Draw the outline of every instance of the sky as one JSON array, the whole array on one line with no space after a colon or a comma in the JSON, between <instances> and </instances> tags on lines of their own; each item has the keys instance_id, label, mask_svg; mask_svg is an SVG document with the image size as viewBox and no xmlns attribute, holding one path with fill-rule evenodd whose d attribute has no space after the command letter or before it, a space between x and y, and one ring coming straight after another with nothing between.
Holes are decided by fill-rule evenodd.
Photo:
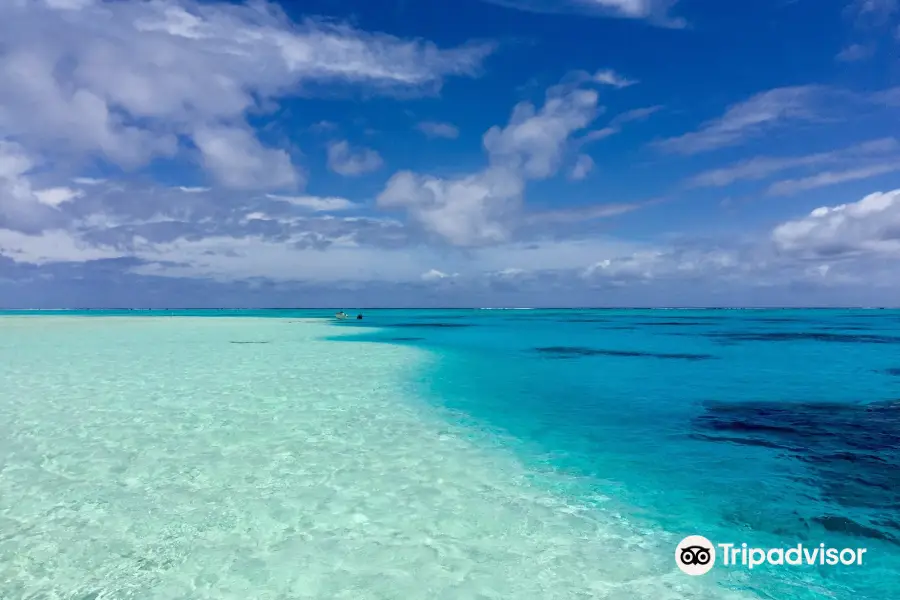
<instances>
[{"instance_id":1,"label":"sky","mask_svg":"<svg viewBox=\"0 0 900 600\"><path fill-rule=\"evenodd\" d=\"M2 0L0 18L0 308L151 307L764 306L899 306L900 290L900 0L307 0L300 2L161 0Z\"/></svg>"}]
</instances>

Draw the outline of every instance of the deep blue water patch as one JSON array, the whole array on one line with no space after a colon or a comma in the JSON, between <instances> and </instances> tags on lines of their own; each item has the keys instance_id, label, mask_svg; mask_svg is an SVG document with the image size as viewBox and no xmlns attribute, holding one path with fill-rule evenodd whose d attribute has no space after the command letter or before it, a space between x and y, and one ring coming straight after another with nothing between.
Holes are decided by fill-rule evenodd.
<instances>
[{"instance_id":1,"label":"deep blue water patch","mask_svg":"<svg viewBox=\"0 0 900 600\"><path fill-rule=\"evenodd\" d=\"M748 321L752 323L777 324L794 323L807 323L810 321L806 318L788 317L757 317L755 318L751 317Z\"/></svg>"},{"instance_id":2,"label":"deep blue water patch","mask_svg":"<svg viewBox=\"0 0 900 600\"><path fill-rule=\"evenodd\" d=\"M429 322L413 322L409 323L396 323L391 325L391 327L400 328L461 328L472 327L474 324L462 323Z\"/></svg>"},{"instance_id":3,"label":"deep blue water patch","mask_svg":"<svg viewBox=\"0 0 900 600\"><path fill-rule=\"evenodd\" d=\"M556 358L569 358L595 356L649 358L681 360L709 360L715 358L713 355L688 353L669 353L637 351L602 349L574 346L552 346L550 347L538 347L534 349L538 352Z\"/></svg>"},{"instance_id":4,"label":"deep blue water patch","mask_svg":"<svg viewBox=\"0 0 900 600\"><path fill-rule=\"evenodd\" d=\"M679 321L647 321L634 323L636 324L634 325L651 327L660 326L710 326L710 323L706 322L694 321L681 320Z\"/></svg>"},{"instance_id":5,"label":"deep blue water patch","mask_svg":"<svg viewBox=\"0 0 900 600\"><path fill-rule=\"evenodd\" d=\"M554 320L561 323L608 323L615 322L614 319L606 318L599 318L577 317L570 318L559 318Z\"/></svg>"},{"instance_id":6,"label":"deep blue water patch","mask_svg":"<svg viewBox=\"0 0 900 600\"><path fill-rule=\"evenodd\" d=\"M900 344L900 336L869 334L846 334L815 332L762 332L758 333L750 332L736 333L729 332L709 334L715 339L731 342L786 342L807 341L841 343L881 344Z\"/></svg>"},{"instance_id":7,"label":"deep blue water patch","mask_svg":"<svg viewBox=\"0 0 900 600\"><path fill-rule=\"evenodd\" d=\"M816 475L814 481L829 502L854 510L861 509L868 513L869 526L842 515L824 515L813 519L827 530L884 540L900 545L900 529L896 517L900 511L900 400L863 404L839 404L828 402L765 402L710 403L696 420L694 438L711 442L766 447L782 451L809 465Z\"/></svg>"}]
</instances>

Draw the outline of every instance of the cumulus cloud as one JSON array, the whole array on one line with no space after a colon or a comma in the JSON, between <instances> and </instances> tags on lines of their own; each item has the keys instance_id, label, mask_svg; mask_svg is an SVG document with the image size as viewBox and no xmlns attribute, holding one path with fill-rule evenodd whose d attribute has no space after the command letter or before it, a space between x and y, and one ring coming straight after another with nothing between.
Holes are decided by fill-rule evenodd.
<instances>
[{"instance_id":1,"label":"cumulus cloud","mask_svg":"<svg viewBox=\"0 0 900 600\"><path fill-rule=\"evenodd\" d=\"M0 139L0 227L23 231L37 231L58 215L54 209L59 205L81 196L81 191L65 187L57 187L46 189L36 189L29 175L37 165L31 155L18 143Z\"/></svg>"},{"instance_id":2,"label":"cumulus cloud","mask_svg":"<svg viewBox=\"0 0 900 600\"><path fill-rule=\"evenodd\" d=\"M403 249L363 247L349 239L329 238L326 244L315 244L317 236L310 234L294 235L283 241L275 241L262 236L230 237L208 237L196 240L180 238L167 243L150 243L139 239L133 255L142 261L141 265L132 269L133 273L170 277L207 278L220 281L230 281L262 278L277 281L300 281L326 283L345 281L363 281L400 282L413 280L421 271L422 263L427 257L417 257Z\"/></svg>"},{"instance_id":3,"label":"cumulus cloud","mask_svg":"<svg viewBox=\"0 0 900 600\"><path fill-rule=\"evenodd\" d=\"M779 88L760 93L727 109L721 117L704 123L697 131L658 141L654 144L664 151L688 155L701 153L739 144L745 140L760 135L766 131L789 122L816 119L815 105L824 90L816 85Z\"/></svg>"},{"instance_id":4,"label":"cumulus cloud","mask_svg":"<svg viewBox=\"0 0 900 600\"><path fill-rule=\"evenodd\" d=\"M437 138L456 139L459 135L459 129L454 125L448 123L429 121L425 121L417 124L416 128L425 135L430 138Z\"/></svg>"},{"instance_id":5,"label":"cumulus cloud","mask_svg":"<svg viewBox=\"0 0 900 600\"><path fill-rule=\"evenodd\" d=\"M66 227L27 232L15 231L0 224L0 255L23 265L43 266L64 263L88 263L101 260L123 259L128 272L148 276L178 278L206 278L222 281L238 281L261 277L279 281L298 280L328 282L361 280L394 281L418 279L426 261L437 262L428 250L412 255L401 224L394 221L361 217L336 217L326 213L351 210L354 204L341 198L263 196L257 197L240 194L190 194L174 188L137 189L102 185L101 189L65 203Z\"/></svg>"},{"instance_id":6,"label":"cumulus cloud","mask_svg":"<svg viewBox=\"0 0 900 600\"><path fill-rule=\"evenodd\" d=\"M728 240L687 240L666 245L646 244L642 247L612 249L601 259L583 269L580 277L591 285L622 287L640 285L648 286L666 282L702 281L704 291L709 294L716 288L747 289L789 285L801 283L825 286L863 285L869 288L887 281L899 282L896 259L900 257L900 189L888 192L871 194L855 202L818 208L801 218L784 222L773 228L767 235Z\"/></svg>"},{"instance_id":7,"label":"cumulus cloud","mask_svg":"<svg viewBox=\"0 0 900 600\"><path fill-rule=\"evenodd\" d=\"M5 42L0 62L0 128L36 154L71 152L82 158L98 158L126 168L139 167L158 157L172 157L188 142L198 149L201 162L220 183L240 188L291 186L302 182L285 150L264 147L246 123L247 112L271 106L271 101L314 85L353 84L381 94L435 92L445 76L473 76L492 47L474 44L446 50L429 43L364 32L348 26L311 20L293 24L276 5L258 1L248 4L170 0L164 2L80 0L37 0L0 3L0 36Z\"/></svg>"},{"instance_id":8,"label":"cumulus cloud","mask_svg":"<svg viewBox=\"0 0 900 600\"><path fill-rule=\"evenodd\" d=\"M471 45L449 49L314 20L293 23L272 4L170 1L18 0L0 4L0 132L0 230L0 286L22 273L45 278L71 276L73 281L146 282L173 287L205 281L342 286L395 286L445 296L454 290L537 291L557 300L562 291L686 284L704 292L717 285L752 286L807 281L825 285L862 281L890 270L898 257L898 190L815 211L744 240L637 242L598 235L595 219L624 214L655 203L623 200L574 208L546 204L540 212L523 206L528 185L557 176L584 177L594 167L582 144L620 131L624 124L649 117L661 107L638 108L618 115L597 131L588 131L600 113L597 84L622 87L629 81L613 72L587 73L576 83L549 89L542 104L519 103L506 124L490 128L483 136L484 167L459 173L398 171L391 177L374 201L345 199L340 190L304 193L306 174L294 149L256 126L283 97L315 95L324 86L345 86L385 95L435 92L447 76L474 76L491 46ZM897 141L886 137L842 150L802 156L763 157L697 176L693 185L716 186L817 167L771 186L773 193L789 193L874 175L896 163ZM819 118L817 90L804 88L772 90L735 107L673 145L685 154L734 144L781 124ZM382 167L378 152L338 140L328 146L329 167L348 177ZM672 3L637 0L594 0L599 12L633 18L658 19ZM165 183L149 183L154 172L121 178L116 167L137 168L191 157L204 168L209 184L180 169L169 172ZM451 123L422 122L416 127L426 136L452 138L459 134ZM896 89L872 96L872 102L893 103ZM373 212L374 207L403 213L403 220ZM582 297L595 302L596 290Z\"/></svg>"},{"instance_id":9,"label":"cumulus cloud","mask_svg":"<svg viewBox=\"0 0 900 600\"><path fill-rule=\"evenodd\" d=\"M408 215L427 230L456 245L465 246L500 242L507 238L508 230L502 219L517 207L524 185L519 173L498 166L476 174L452 179L446 179L404 171L393 175L377 198L378 206L385 209L405 209Z\"/></svg>"},{"instance_id":10,"label":"cumulus cloud","mask_svg":"<svg viewBox=\"0 0 900 600\"><path fill-rule=\"evenodd\" d=\"M514 109L508 125L504 128L494 126L484 134L483 143L492 166L502 166L523 174L526 178L539 179L549 177L558 170L568 141L571 134L586 127L597 117L598 94L591 90L567 90L563 88L550 90L543 106L539 112L530 102L519 103Z\"/></svg>"},{"instance_id":11,"label":"cumulus cloud","mask_svg":"<svg viewBox=\"0 0 900 600\"><path fill-rule=\"evenodd\" d=\"M0 255L8 257L17 262L35 265L44 265L58 263L79 263L127 256L127 252L112 247L88 243L67 231L59 229L48 230L37 234L31 234L0 228Z\"/></svg>"},{"instance_id":12,"label":"cumulus cloud","mask_svg":"<svg viewBox=\"0 0 900 600\"><path fill-rule=\"evenodd\" d=\"M554 87L548 92L544 105L539 111L532 103L523 102L516 106L506 127L492 127L483 135L483 144L488 156L488 165L483 171L450 179L401 171L393 176L377 199L378 206L387 209L405 209L408 215L428 231L456 245L467 246L501 242L509 237L509 225L505 220L519 208L527 180L546 179L559 170L571 134L587 126L596 117L598 97L595 91Z\"/></svg>"},{"instance_id":13,"label":"cumulus cloud","mask_svg":"<svg viewBox=\"0 0 900 600\"><path fill-rule=\"evenodd\" d=\"M248 204L229 219L222 216L236 212L234 203L221 208L205 194L189 194L171 187L171 198L140 218L125 218L119 203L112 201L102 207L119 209L99 218L97 199L88 194L62 204L72 217L88 205L95 209L73 229L53 228L31 234L0 228L0 254L16 265L38 267L46 274L115 272L127 276L230 282L243 281L304 282L309 285L349 285L353 282L393 286L450 283L470 300L481 290L491 290L510 298L540 297L551 303L562 294L573 302L595 302L588 290L601 287L608 298L644 303L678 303L673 294L694 291L691 298L710 298L719 293L732 292L735 304L745 303L752 290L796 289L797 284L837 290L868 288L897 281L897 260L900 256L900 190L870 195L856 202L820 208L801 218L785 222L768 231L735 239L677 239L671 242L631 241L599 236L563 239L544 236L456 250L421 246L411 253L411 238L392 243L408 233L401 223L368 218L311 215L308 207L266 196ZM92 270L62 270L65 264L91 266ZM0 271L9 272L9 264L0 261ZM135 208L145 199L137 195Z\"/></svg>"},{"instance_id":14,"label":"cumulus cloud","mask_svg":"<svg viewBox=\"0 0 900 600\"><path fill-rule=\"evenodd\" d=\"M337 141L329 144L327 148L328 165L331 170L343 176L352 177L358 176L378 170L383 166L383 160L377 151L366 148L354 150L347 141Z\"/></svg>"},{"instance_id":15,"label":"cumulus cloud","mask_svg":"<svg viewBox=\"0 0 900 600\"><path fill-rule=\"evenodd\" d=\"M628 255L615 256L601 260L584 270L582 277L589 281L615 285L623 285L652 282L661 279L677 279L682 280L705 279L716 277L738 278L754 267L749 264L742 263L739 253L731 249L702 249L673 247L642 250Z\"/></svg>"},{"instance_id":16,"label":"cumulus cloud","mask_svg":"<svg viewBox=\"0 0 900 600\"><path fill-rule=\"evenodd\" d=\"M200 127L193 134L194 142L202 154L202 162L209 172L223 185L237 189L278 188L293 187L301 183L301 177L293 167L290 155L284 150L266 148L258 141L253 132L246 128L224 127Z\"/></svg>"},{"instance_id":17,"label":"cumulus cloud","mask_svg":"<svg viewBox=\"0 0 900 600\"><path fill-rule=\"evenodd\" d=\"M835 259L870 254L900 258L900 189L887 192L873 193L856 202L829 207L819 207L803 218L786 222L776 227L772 234L772 239L781 250L806 256Z\"/></svg>"},{"instance_id":18,"label":"cumulus cloud","mask_svg":"<svg viewBox=\"0 0 900 600\"><path fill-rule=\"evenodd\" d=\"M71 201L84 195L84 191L65 187L57 187L34 191L34 195L37 201L48 206L56 207L65 203Z\"/></svg>"}]
</instances>

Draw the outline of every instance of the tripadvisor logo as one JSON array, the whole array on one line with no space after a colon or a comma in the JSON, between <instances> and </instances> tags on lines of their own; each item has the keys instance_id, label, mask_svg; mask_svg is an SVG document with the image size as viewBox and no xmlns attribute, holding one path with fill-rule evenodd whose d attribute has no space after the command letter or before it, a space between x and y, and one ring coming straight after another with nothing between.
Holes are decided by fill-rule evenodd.
<instances>
[{"instance_id":1,"label":"tripadvisor logo","mask_svg":"<svg viewBox=\"0 0 900 600\"><path fill-rule=\"evenodd\" d=\"M693 576L702 575L710 571L715 564L716 556L715 546L704 536L692 535L683 539L676 548L675 557L676 563L683 572Z\"/></svg>"},{"instance_id":2,"label":"tripadvisor logo","mask_svg":"<svg viewBox=\"0 0 900 600\"><path fill-rule=\"evenodd\" d=\"M765 564L780 566L786 565L791 566L814 565L828 566L845 565L862 565L866 548L837 548L827 547L823 544L809 547L801 544L788 548L766 548L752 547L747 544L723 543L714 544L704 536L692 535L681 540L675 549L675 561L680 570L689 575L696 576L708 573L718 561L723 566L734 567L738 566L750 569Z\"/></svg>"}]
</instances>

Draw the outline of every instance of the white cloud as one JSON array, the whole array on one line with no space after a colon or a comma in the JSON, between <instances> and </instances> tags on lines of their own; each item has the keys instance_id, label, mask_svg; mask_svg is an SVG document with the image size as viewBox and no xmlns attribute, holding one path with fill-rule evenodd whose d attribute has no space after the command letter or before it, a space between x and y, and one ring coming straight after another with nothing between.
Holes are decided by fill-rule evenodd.
<instances>
[{"instance_id":1,"label":"white cloud","mask_svg":"<svg viewBox=\"0 0 900 600\"><path fill-rule=\"evenodd\" d=\"M702 280L708 284L707 293L716 287L789 285L803 282L827 285L863 285L871 287L883 282L886 272L897 281L896 261L900 256L900 189L889 192L871 194L856 202L816 209L804 217L779 224L764 237L756 236L742 240L722 240L718 243L710 241L666 245L646 244L639 246L601 248L589 255L603 257L582 269L581 275L587 282L621 287L662 282Z\"/></svg>"},{"instance_id":2,"label":"white cloud","mask_svg":"<svg viewBox=\"0 0 900 600\"><path fill-rule=\"evenodd\" d=\"M0 179L8 181L16 181L24 175L34 167L32 160L28 157L24 149L17 143L4 140L0 140Z\"/></svg>"},{"instance_id":3,"label":"white cloud","mask_svg":"<svg viewBox=\"0 0 900 600\"><path fill-rule=\"evenodd\" d=\"M584 270L603 257L628 255L645 249L647 245L611 238L598 236L593 238L559 240L543 239L485 247L473 250L473 262L484 272L503 272L511 269L540 272Z\"/></svg>"},{"instance_id":4,"label":"white cloud","mask_svg":"<svg viewBox=\"0 0 900 600\"><path fill-rule=\"evenodd\" d=\"M301 207L314 212L334 212L350 210L356 207L354 203L344 198L336 197L298 196L283 196L270 194L266 197L276 200L285 202L294 206Z\"/></svg>"},{"instance_id":5,"label":"white cloud","mask_svg":"<svg viewBox=\"0 0 900 600\"><path fill-rule=\"evenodd\" d=\"M537 237L461 250L412 247L408 242L384 246L367 237L375 224L387 236L403 230L396 222L388 230L366 218L319 217L277 211L277 205L295 206L274 194L266 197L273 202L242 211L226 231L219 222L193 218L193 226L172 236L167 233L191 223L163 213L147 213L148 217L125 219L93 213L74 230L49 229L33 235L0 228L0 254L23 264L83 263L101 259L127 258L143 262L139 267L122 267L140 275L231 281L264 278L279 282L335 283L339 282L430 283L453 280L460 291L485 284L492 289L547 289L546 285L629 287L659 285L670 286L688 282L705 290L807 283L818 285L870 285L896 277L896 262L900 255L900 190L871 195L857 202L824 208L746 239L682 240L662 245L655 242L634 242L599 236L580 239ZM173 211L183 201L206 206L205 195L173 194ZM97 202L97 198L73 198L73 211L82 202ZM295 204L317 206L299 197ZM137 197L134 207L142 205L142 197Z\"/></svg>"},{"instance_id":6,"label":"white cloud","mask_svg":"<svg viewBox=\"0 0 900 600\"><path fill-rule=\"evenodd\" d=\"M279 188L294 187L302 183L301 177L293 167L290 156L286 151L264 147L250 130L243 128L213 127L202 127L194 132L194 141L201 153L203 163L222 185L237 189Z\"/></svg>"},{"instance_id":7,"label":"white cloud","mask_svg":"<svg viewBox=\"0 0 900 600\"><path fill-rule=\"evenodd\" d=\"M856 159L863 157L894 152L900 149L900 144L893 136L873 140L838 150L799 156L779 157L766 156L749 159L729 166L700 173L689 180L688 185L694 187L723 187L742 180L760 180L780 172L788 170Z\"/></svg>"},{"instance_id":8,"label":"white cloud","mask_svg":"<svg viewBox=\"0 0 900 600\"><path fill-rule=\"evenodd\" d=\"M615 87L620 89L634 85L639 82L628 79L610 69L603 69L598 71L593 75L593 80L598 83Z\"/></svg>"},{"instance_id":9,"label":"white cloud","mask_svg":"<svg viewBox=\"0 0 900 600\"><path fill-rule=\"evenodd\" d=\"M189 0L92 2L84 0L0 2L0 36L4 41L4 52L0 59L0 128L36 154L70 152L84 159L98 157L128 168L143 166L154 158L171 156L179 151L180 140L189 139L200 149L203 162L220 182L238 187L299 183L286 151L264 147L248 128L245 115L309 83L352 83L382 94L402 90L433 93L447 75L475 75L491 46L474 44L444 51L429 42L404 40L392 36L362 32L351 27L310 20L293 24L276 5L258 1L247 5ZM235 141L239 148L232 151L224 146ZM245 157L253 166L240 166Z\"/></svg>"},{"instance_id":10,"label":"white cloud","mask_svg":"<svg viewBox=\"0 0 900 600\"><path fill-rule=\"evenodd\" d=\"M900 170L900 160L891 162L838 171L828 171L804 178L779 181L770 186L767 193L771 195L788 195L847 182L861 180Z\"/></svg>"},{"instance_id":11,"label":"white cloud","mask_svg":"<svg viewBox=\"0 0 900 600\"><path fill-rule=\"evenodd\" d=\"M856 44L851 44L840 51L836 56L836 60L843 62L856 62L864 60L871 57L874 53L874 47L866 45Z\"/></svg>"},{"instance_id":12,"label":"white cloud","mask_svg":"<svg viewBox=\"0 0 900 600\"><path fill-rule=\"evenodd\" d=\"M55 205L78 196L76 191L65 188L35 190L29 175L36 166L35 161L20 144L0 139L0 227L28 230L39 229L42 223Z\"/></svg>"},{"instance_id":13,"label":"white cloud","mask_svg":"<svg viewBox=\"0 0 900 600\"><path fill-rule=\"evenodd\" d=\"M417 124L417 129L428 137L433 138L437 138L456 139L459 135L459 131L457 127L449 123L436 122L430 121L425 121Z\"/></svg>"},{"instance_id":14,"label":"white cloud","mask_svg":"<svg viewBox=\"0 0 900 600\"><path fill-rule=\"evenodd\" d=\"M495 126L485 133L483 140L492 165L500 165L522 173L528 178L539 179L548 177L558 170L564 150L571 134L589 125L597 115L598 95L593 90L575 90L566 91L551 90L541 110L537 111L531 103L523 102L516 106L506 128Z\"/></svg>"},{"instance_id":15,"label":"white cloud","mask_svg":"<svg viewBox=\"0 0 900 600\"><path fill-rule=\"evenodd\" d=\"M378 207L386 209L404 208L409 216L429 231L456 245L466 246L500 242L507 239L509 233L502 219L517 207L523 188L523 183L518 173L497 166L476 174L453 179L445 179L403 171L392 176L377 199Z\"/></svg>"},{"instance_id":16,"label":"white cloud","mask_svg":"<svg viewBox=\"0 0 900 600\"><path fill-rule=\"evenodd\" d=\"M46 205L55 207L85 195L83 191L65 187L57 187L34 191L34 195L39 202Z\"/></svg>"},{"instance_id":17,"label":"white cloud","mask_svg":"<svg viewBox=\"0 0 900 600\"><path fill-rule=\"evenodd\" d=\"M898 86L873 94L872 99L875 102L890 107L896 107L900 106L900 86Z\"/></svg>"},{"instance_id":18,"label":"white cloud","mask_svg":"<svg viewBox=\"0 0 900 600\"><path fill-rule=\"evenodd\" d=\"M7 229L0 228L0 255L5 255L17 262L39 265L64 262L83 262L103 259L118 258L126 255L126 253L112 248L86 243L64 230L48 230L38 234L31 235Z\"/></svg>"},{"instance_id":19,"label":"white cloud","mask_svg":"<svg viewBox=\"0 0 900 600\"><path fill-rule=\"evenodd\" d=\"M341 175L351 177L358 176L378 170L384 165L383 160L377 151L366 148L355 150L351 149L349 142L345 141L331 142L327 148L328 165L331 170Z\"/></svg>"},{"instance_id":20,"label":"white cloud","mask_svg":"<svg viewBox=\"0 0 900 600\"><path fill-rule=\"evenodd\" d=\"M456 245L469 246L500 242L508 238L509 228L505 220L519 208L527 179L547 179L559 170L563 154L572 133L587 126L596 117L598 96L596 92L576 89L554 88L549 91L544 106L538 111L531 103L523 102L515 107L506 128L493 127L484 134L483 143L488 154L489 166L480 172L448 179L402 171L393 176L377 199L379 208L404 208L412 218L427 230Z\"/></svg>"},{"instance_id":21,"label":"white cloud","mask_svg":"<svg viewBox=\"0 0 900 600\"><path fill-rule=\"evenodd\" d=\"M208 237L197 240L180 239L167 243L154 243L138 239L134 255L147 263L132 270L138 274L174 277L207 278L223 281L230 281L262 277L277 281L331 282L346 281L367 281L400 282L416 280L423 269L423 262L434 258L428 255L417 256L405 250L391 250L359 246L351 241L339 238L330 239L326 248L297 247L295 243L307 241L309 234L295 236L285 241L268 240L255 236L237 238L225 236Z\"/></svg>"},{"instance_id":22,"label":"white cloud","mask_svg":"<svg viewBox=\"0 0 900 600\"><path fill-rule=\"evenodd\" d=\"M565 224L570 223L583 223L592 220L617 216L625 214L659 203L659 199L649 201L625 203L627 202L597 204L584 207L545 211L536 211L524 216L522 220L525 225L545 226L555 223Z\"/></svg>"},{"instance_id":23,"label":"white cloud","mask_svg":"<svg viewBox=\"0 0 900 600\"><path fill-rule=\"evenodd\" d=\"M587 177L594 168L594 162L592 158L585 154L581 154L577 158L569 174L569 178L572 180L581 180Z\"/></svg>"},{"instance_id":24,"label":"white cloud","mask_svg":"<svg viewBox=\"0 0 900 600\"><path fill-rule=\"evenodd\" d=\"M599 130L592 131L579 138L578 142L583 145L592 142L604 139L620 132L624 124L635 121L643 120L661 110L663 107L658 105L630 110L620 114L613 118L606 127Z\"/></svg>"},{"instance_id":25,"label":"white cloud","mask_svg":"<svg viewBox=\"0 0 900 600\"><path fill-rule=\"evenodd\" d=\"M648 249L625 255L616 256L599 261L583 271L583 278L590 280L601 280L617 284L648 282L663 278L685 278L710 277L725 272L730 277L737 276L741 266L738 253L727 250L715 250Z\"/></svg>"},{"instance_id":26,"label":"white cloud","mask_svg":"<svg viewBox=\"0 0 900 600\"><path fill-rule=\"evenodd\" d=\"M324 120L316 123L310 126L310 130L317 133L324 133L332 131L338 129L338 125L330 121Z\"/></svg>"},{"instance_id":27,"label":"white cloud","mask_svg":"<svg viewBox=\"0 0 900 600\"><path fill-rule=\"evenodd\" d=\"M879 192L871 194L856 202L830 207L817 208L804 218L783 223L773 230L772 239L781 250L807 256L834 258L863 254L887 255L900 259L900 189L883 193Z\"/></svg>"},{"instance_id":28,"label":"white cloud","mask_svg":"<svg viewBox=\"0 0 900 600\"><path fill-rule=\"evenodd\" d=\"M749 138L754 137L775 126L792 121L810 120L816 117L813 106L823 89L816 86L798 86L779 88L757 94L747 100L731 106L721 117L704 123L698 131L659 141L654 144L664 151L690 155L736 145Z\"/></svg>"},{"instance_id":29,"label":"white cloud","mask_svg":"<svg viewBox=\"0 0 900 600\"><path fill-rule=\"evenodd\" d=\"M619 133L621 130L616 127L608 126L601 129L588 132L578 140L580 144L586 144L591 142L598 141Z\"/></svg>"},{"instance_id":30,"label":"white cloud","mask_svg":"<svg viewBox=\"0 0 900 600\"><path fill-rule=\"evenodd\" d=\"M75 177L72 181L79 185L92 186L102 184L107 180L99 178L81 177Z\"/></svg>"},{"instance_id":31,"label":"white cloud","mask_svg":"<svg viewBox=\"0 0 900 600\"><path fill-rule=\"evenodd\" d=\"M450 278L454 278L458 276L458 274L448 274L441 271L434 269L432 269L420 275L422 280L428 282L434 282L444 280Z\"/></svg>"},{"instance_id":32,"label":"white cloud","mask_svg":"<svg viewBox=\"0 0 900 600\"><path fill-rule=\"evenodd\" d=\"M526 270L519 268L506 268L489 274L496 277L505 278L514 278L526 274L527 272Z\"/></svg>"},{"instance_id":33,"label":"white cloud","mask_svg":"<svg viewBox=\"0 0 900 600\"><path fill-rule=\"evenodd\" d=\"M596 16L600 16L633 19L644 19L660 26L675 28L683 28L686 24L683 19L669 17L666 12L679 0L484 0L490 3L516 9L533 12L545 12L550 13L565 12Z\"/></svg>"},{"instance_id":34,"label":"white cloud","mask_svg":"<svg viewBox=\"0 0 900 600\"><path fill-rule=\"evenodd\" d=\"M654 106L643 107L627 111L616 116L611 123L616 125L629 122L646 119L664 108L662 105L652 105Z\"/></svg>"},{"instance_id":35,"label":"white cloud","mask_svg":"<svg viewBox=\"0 0 900 600\"><path fill-rule=\"evenodd\" d=\"M875 20L876 24L882 23L888 20L894 15L900 12L900 2L897 0L852 0L850 9L861 16L870 18Z\"/></svg>"},{"instance_id":36,"label":"white cloud","mask_svg":"<svg viewBox=\"0 0 900 600\"><path fill-rule=\"evenodd\" d=\"M45 3L51 8L62 10L79 10L87 7L95 3L97 0L44 0Z\"/></svg>"}]
</instances>

